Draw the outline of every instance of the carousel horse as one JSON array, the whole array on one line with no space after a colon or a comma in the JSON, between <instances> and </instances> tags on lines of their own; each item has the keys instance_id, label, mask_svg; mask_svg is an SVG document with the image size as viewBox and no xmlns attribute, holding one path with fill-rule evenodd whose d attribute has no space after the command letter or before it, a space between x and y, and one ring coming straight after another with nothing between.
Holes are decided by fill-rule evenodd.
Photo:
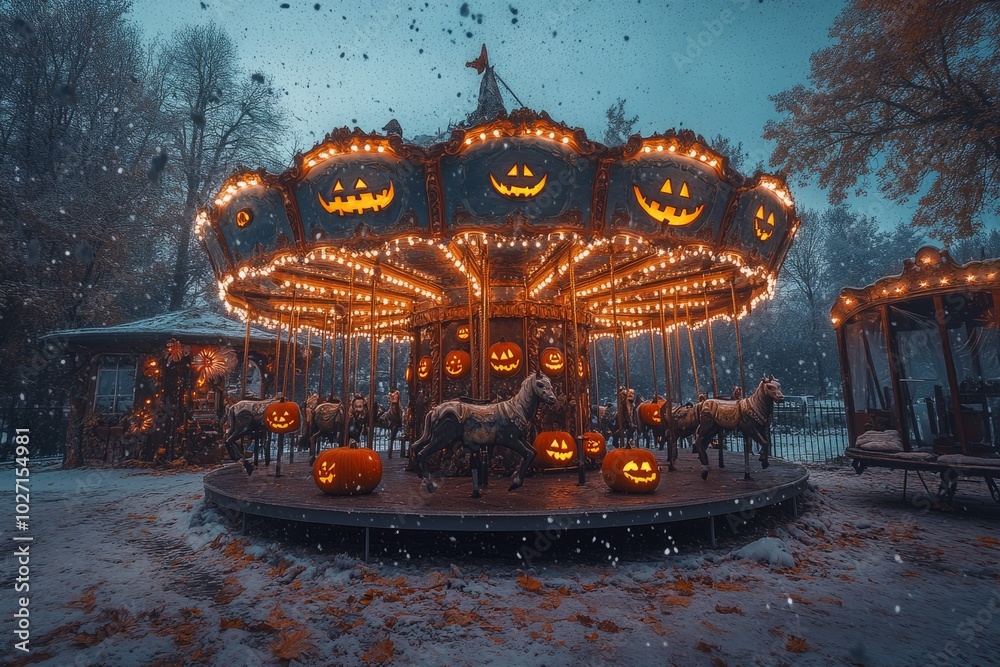
<instances>
[{"instance_id":1,"label":"carousel horse","mask_svg":"<svg viewBox=\"0 0 1000 667\"><path fill-rule=\"evenodd\" d=\"M610 401L604 406L597 405L592 407L592 415L596 423L594 427L596 431L609 438L614 428L615 422L615 413Z\"/></svg>"},{"instance_id":2,"label":"carousel horse","mask_svg":"<svg viewBox=\"0 0 1000 667\"><path fill-rule=\"evenodd\" d=\"M619 387L618 403L612 435L612 442L614 447L621 447L625 445L620 443L621 438L626 443L634 439L637 426L637 412L635 400L635 390Z\"/></svg>"},{"instance_id":3,"label":"carousel horse","mask_svg":"<svg viewBox=\"0 0 1000 667\"><path fill-rule=\"evenodd\" d=\"M672 415L668 413L667 403L663 403L660 408L661 420L664 425L662 434L658 444L659 449L663 450L666 444L668 455L668 471L675 471L674 463L678 457L678 450L677 446L679 441L693 436L696 432L699 423L698 414L698 406L688 401L686 404L673 406Z\"/></svg>"},{"instance_id":4,"label":"carousel horse","mask_svg":"<svg viewBox=\"0 0 1000 667\"><path fill-rule=\"evenodd\" d=\"M701 478L708 479L708 461L707 448L713 437L725 430L740 430L743 434L745 461L745 480L749 480L751 440L761 444L760 462L763 470L769 466L768 458L770 451L770 425L774 404L784 402L784 397L779 383L772 375L763 378L754 392L747 399L733 400L708 399L698 404L698 425L694 445L702 465ZM720 462L722 458L722 448L720 443Z\"/></svg>"},{"instance_id":5,"label":"carousel horse","mask_svg":"<svg viewBox=\"0 0 1000 667\"><path fill-rule=\"evenodd\" d=\"M415 459L419 473L428 491L433 492L437 487L427 472L427 460L431 455L446 448L453 452L464 446L470 450L473 460L473 498L480 497L478 474L481 468L479 464L482 450L489 456L491 447L499 445L509 448L522 457L521 465L508 490L512 491L521 486L536 452L526 439L540 402L552 405L556 400L549 378L537 371L526 377L516 395L508 400L497 403L480 405L454 400L443 402L429 411L425 419L423 434L411 447L411 454Z\"/></svg>"},{"instance_id":6,"label":"carousel horse","mask_svg":"<svg viewBox=\"0 0 1000 667\"><path fill-rule=\"evenodd\" d=\"M379 419L378 424L389 431L389 456L391 459L394 446L394 442L402 427L403 423L403 418L400 400L400 391L394 390L389 393L389 406L388 410L384 411ZM404 440L401 439L401 445L400 456L404 456Z\"/></svg>"},{"instance_id":7,"label":"carousel horse","mask_svg":"<svg viewBox=\"0 0 1000 667\"><path fill-rule=\"evenodd\" d=\"M241 400L228 407L225 414L226 429L224 443L230 458L235 462L241 463L249 477L253 471L253 466L245 457L244 451L236 446L236 440L248 435L259 438L265 434L264 421L264 414L267 407L278 400L276 397L262 400Z\"/></svg>"},{"instance_id":8,"label":"carousel horse","mask_svg":"<svg viewBox=\"0 0 1000 667\"><path fill-rule=\"evenodd\" d=\"M306 416L304 420L303 434L300 439L300 445L308 441L310 456L310 464L314 463L319 451L318 442L324 437L335 443L340 444L344 418L344 409L343 404L339 398L333 397L330 402L319 403L318 395L314 394L306 400Z\"/></svg>"}]
</instances>

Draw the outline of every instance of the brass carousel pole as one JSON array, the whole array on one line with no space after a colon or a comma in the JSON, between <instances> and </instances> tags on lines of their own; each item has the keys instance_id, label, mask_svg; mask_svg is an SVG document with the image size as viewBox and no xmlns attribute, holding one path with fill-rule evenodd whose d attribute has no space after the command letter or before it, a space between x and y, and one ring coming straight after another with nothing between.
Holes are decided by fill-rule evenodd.
<instances>
[{"instance_id":1,"label":"brass carousel pole","mask_svg":"<svg viewBox=\"0 0 1000 667\"><path fill-rule=\"evenodd\" d=\"M718 399L719 393L714 350L714 338L709 311L707 290L706 288L705 301L705 311L707 332L711 369L711 373L713 385L713 397Z\"/></svg>"},{"instance_id":2,"label":"brass carousel pole","mask_svg":"<svg viewBox=\"0 0 1000 667\"><path fill-rule=\"evenodd\" d=\"M670 442L674 442L675 437L674 432L675 427L673 417L673 406L672 397L669 344L669 339L665 324L663 295L662 289L658 291L659 305L659 317L661 344L664 362L665 382L665 400L667 412L667 425ZM673 462L670 459L670 451L668 448L668 460L671 466Z\"/></svg>"},{"instance_id":3,"label":"brass carousel pole","mask_svg":"<svg viewBox=\"0 0 1000 667\"><path fill-rule=\"evenodd\" d=\"M352 339L351 333L352 329L354 294L354 285L355 269L351 269L347 311L344 319L342 353L342 389L343 395L342 400L343 418L342 445L347 446L347 425L352 403L349 397L349 386Z\"/></svg>"},{"instance_id":4,"label":"brass carousel pole","mask_svg":"<svg viewBox=\"0 0 1000 667\"><path fill-rule=\"evenodd\" d=\"M245 399L246 395L247 376L249 363L250 335L251 333L251 319L249 309L247 311L247 317L245 339L244 344L243 367L241 386L240 400Z\"/></svg>"},{"instance_id":5,"label":"brass carousel pole","mask_svg":"<svg viewBox=\"0 0 1000 667\"><path fill-rule=\"evenodd\" d=\"M471 280L471 276L467 274L468 314L469 338L469 352L472 365L471 372L472 398L478 398L480 393L480 386L481 382L480 375L484 368L477 357L475 345L475 341L476 337L475 332L473 302L474 292ZM474 261L474 253L470 252L470 261Z\"/></svg>"},{"instance_id":6,"label":"brass carousel pole","mask_svg":"<svg viewBox=\"0 0 1000 667\"><path fill-rule=\"evenodd\" d=\"M306 329L307 333L306 346L304 373L304 388L303 401L309 397L309 375L312 352L311 345L311 327L307 326Z\"/></svg>"},{"instance_id":7,"label":"brass carousel pole","mask_svg":"<svg viewBox=\"0 0 1000 667\"><path fill-rule=\"evenodd\" d=\"M690 316L688 316L687 327L687 334L692 365L692 369L694 378L694 382L696 393L696 397L700 398L701 392L696 360Z\"/></svg>"},{"instance_id":8,"label":"brass carousel pole","mask_svg":"<svg viewBox=\"0 0 1000 667\"><path fill-rule=\"evenodd\" d=\"M578 485L586 484L583 417L584 393L581 389L579 379L579 374L574 368L570 375L570 380L573 394L577 399L577 407L575 417L575 433L577 448ZM570 301L572 313L573 340L574 350L574 359L579 363L581 350L579 336L577 305L577 295L575 273L576 255L575 246L570 250L569 267Z\"/></svg>"},{"instance_id":9,"label":"brass carousel pole","mask_svg":"<svg viewBox=\"0 0 1000 667\"><path fill-rule=\"evenodd\" d=\"M745 374L743 360L740 326L737 308L736 296L735 293L734 280L730 280L730 286L733 309L733 319L735 328L737 352L740 375L741 391L744 397L746 396Z\"/></svg>"},{"instance_id":10,"label":"brass carousel pole","mask_svg":"<svg viewBox=\"0 0 1000 667\"><path fill-rule=\"evenodd\" d=\"M292 395L291 398L293 402L297 402L295 397L296 391L297 350L300 322L300 313L296 310L293 314L295 326L290 330L293 336L290 352L292 358L291 367L291 391ZM294 444L289 443L289 464L294 463ZM280 455L279 457L279 465L280 463Z\"/></svg>"},{"instance_id":11,"label":"brass carousel pole","mask_svg":"<svg viewBox=\"0 0 1000 667\"><path fill-rule=\"evenodd\" d=\"M324 380L325 358L325 347L328 336L329 320L329 314L327 313L324 318L324 324L321 333L321 342L319 360L319 371L318 376L317 391L320 403L324 402L322 398Z\"/></svg>"},{"instance_id":12,"label":"brass carousel pole","mask_svg":"<svg viewBox=\"0 0 1000 667\"><path fill-rule=\"evenodd\" d=\"M622 423L621 406L619 398L619 393L621 386L621 381L619 361L619 328L617 316L617 305L614 270L614 241L612 241L609 253L610 283L611 291L612 318L614 341L615 380L614 397L616 408L616 422L617 426L616 433L620 434L622 427Z\"/></svg>"},{"instance_id":13,"label":"brass carousel pole","mask_svg":"<svg viewBox=\"0 0 1000 667\"><path fill-rule=\"evenodd\" d=\"M489 243L484 238L480 244L481 256L481 281L480 320L480 336L479 340L480 352L480 378L482 385L480 391L480 398L491 399L492 395L490 388L490 381L488 353L489 345L489 318L490 296L489 267Z\"/></svg>"},{"instance_id":14,"label":"brass carousel pole","mask_svg":"<svg viewBox=\"0 0 1000 667\"><path fill-rule=\"evenodd\" d=\"M658 393L656 361L655 351L654 330L654 324L651 317L649 324L649 344L651 359L651 364L653 383L653 394L654 400Z\"/></svg>"},{"instance_id":15,"label":"brass carousel pole","mask_svg":"<svg viewBox=\"0 0 1000 667\"><path fill-rule=\"evenodd\" d=\"M679 304L677 291L674 291L674 334L675 342L674 346L675 358L675 366L677 382L678 404L683 404L683 385L681 369L681 348L679 318Z\"/></svg>"},{"instance_id":16,"label":"brass carousel pole","mask_svg":"<svg viewBox=\"0 0 1000 667\"><path fill-rule=\"evenodd\" d=\"M352 385L352 393L358 393L358 386L357 382L359 362L360 348L360 341L356 340L353 347ZM356 338L360 339L360 335Z\"/></svg>"},{"instance_id":17,"label":"brass carousel pole","mask_svg":"<svg viewBox=\"0 0 1000 667\"><path fill-rule=\"evenodd\" d=\"M377 377L377 363L378 341L376 328L377 308L377 296L376 291L381 272L377 262L372 277L371 293L370 330L370 371L369 394L369 412L368 447L374 450L374 444L376 415L375 392Z\"/></svg>"}]
</instances>

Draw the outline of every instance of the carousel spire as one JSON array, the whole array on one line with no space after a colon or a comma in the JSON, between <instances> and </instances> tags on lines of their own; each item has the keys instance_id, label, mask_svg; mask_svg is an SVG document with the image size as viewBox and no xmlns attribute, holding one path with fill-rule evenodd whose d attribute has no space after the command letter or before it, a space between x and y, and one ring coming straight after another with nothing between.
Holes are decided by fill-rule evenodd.
<instances>
[{"instance_id":1,"label":"carousel spire","mask_svg":"<svg viewBox=\"0 0 1000 667\"><path fill-rule=\"evenodd\" d=\"M489 65L488 56L485 44L483 44L479 57L472 61L466 63L467 67L476 69L477 73L483 75L480 86L477 108L467 116L467 126L472 126L493 120L502 114L506 114L506 111L493 67Z\"/></svg>"}]
</instances>

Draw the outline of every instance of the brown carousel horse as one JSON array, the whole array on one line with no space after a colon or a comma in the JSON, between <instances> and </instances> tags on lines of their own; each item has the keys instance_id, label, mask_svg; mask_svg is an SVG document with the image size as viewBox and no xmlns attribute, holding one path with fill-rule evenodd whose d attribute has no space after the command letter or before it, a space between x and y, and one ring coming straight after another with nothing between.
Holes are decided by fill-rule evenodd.
<instances>
[{"instance_id":1,"label":"brown carousel horse","mask_svg":"<svg viewBox=\"0 0 1000 667\"><path fill-rule=\"evenodd\" d=\"M698 405L688 402L684 404L673 406L672 415L667 411L667 405L665 401L661 406L660 410L662 426L662 433L657 445L661 451L666 444L668 455L668 471L675 471L674 463L678 457L678 442L683 439L691 437L695 435L699 422Z\"/></svg>"},{"instance_id":2,"label":"brown carousel horse","mask_svg":"<svg viewBox=\"0 0 1000 667\"><path fill-rule=\"evenodd\" d=\"M305 402L305 414L303 435L300 440L300 446L308 441L310 456L310 464L314 463L319 451L318 442L324 437L335 443L340 444L344 418L344 409L343 404L339 398L333 397L330 402L320 403L318 395L313 393Z\"/></svg>"},{"instance_id":3,"label":"brown carousel horse","mask_svg":"<svg viewBox=\"0 0 1000 667\"><path fill-rule=\"evenodd\" d=\"M397 390L392 390L389 394L389 407L381 416L378 423L380 427L387 429L389 432L389 458L391 458L394 447L394 442L402 427L403 419L402 411L400 401L400 392ZM401 438L401 445L400 456L403 457L405 445Z\"/></svg>"},{"instance_id":4,"label":"brown carousel horse","mask_svg":"<svg viewBox=\"0 0 1000 667\"><path fill-rule=\"evenodd\" d=\"M453 452L464 446L470 450L473 460L473 497L480 497L478 474L480 467L479 463L482 451L486 449L487 457L491 447L499 445L509 448L522 457L521 465L508 490L511 491L521 486L536 452L526 439L540 402L553 405L556 400L549 378L537 371L526 377L516 395L499 403L480 405L454 400L444 402L428 411L421 437L411 445L411 452L427 490L432 493L438 487L427 473L427 458L446 447Z\"/></svg>"},{"instance_id":5,"label":"brown carousel horse","mask_svg":"<svg viewBox=\"0 0 1000 667\"><path fill-rule=\"evenodd\" d=\"M266 435L264 424L264 414L267 406L279 399L270 398L259 400L241 400L229 406L226 411L225 416L226 429L224 443L230 458L234 461L242 464L249 477L253 471L253 466L245 457L244 451L236 445L235 441L248 435L260 440Z\"/></svg>"},{"instance_id":6,"label":"brown carousel horse","mask_svg":"<svg viewBox=\"0 0 1000 667\"><path fill-rule=\"evenodd\" d=\"M699 421L694 444L702 467L701 476L704 481L708 475L708 461L707 448L713 437L720 434L724 430L740 430L743 434L745 461L745 480L750 479L750 462L751 440L760 444L762 449L759 459L764 470L769 466L768 458L770 451L770 425L774 404L784 402L784 397L779 382L772 376L763 378L754 392L747 399L733 400L708 399L698 404L698 415ZM722 459L722 449L720 444L720 463Z\"/></svg>"}]
</instances>

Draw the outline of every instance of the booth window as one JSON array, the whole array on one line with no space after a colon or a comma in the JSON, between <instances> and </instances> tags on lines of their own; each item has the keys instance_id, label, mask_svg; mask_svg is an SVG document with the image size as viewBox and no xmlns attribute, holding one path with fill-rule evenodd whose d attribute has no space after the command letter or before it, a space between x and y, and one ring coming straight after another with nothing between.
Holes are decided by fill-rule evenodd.
<instances>
[{"instance_id":1,"label":"booth window","mask_svg":"<svg viewBox=\"0 0 1000 667\"><path fill-rule=\"evenodd\" d=\"M101 355L97 375L94 404L95 410L113 414L121 414L131 410L134 401L137 363L137 357L129 355Z\"/></svg>"},{"instance_id":2,"label":"booth window","mask_svg":"<svg viewBox=\"0 0 1000 667\"><path fill-rule=\"evenodd\" d=\"M899 369L904 417L908 427L911 446L925 447L950 441L955 431L951 404L951 393L934 301L930 296L901 302L889 308L892 326L899 350Z\"/></svg>"}]
</instances>

